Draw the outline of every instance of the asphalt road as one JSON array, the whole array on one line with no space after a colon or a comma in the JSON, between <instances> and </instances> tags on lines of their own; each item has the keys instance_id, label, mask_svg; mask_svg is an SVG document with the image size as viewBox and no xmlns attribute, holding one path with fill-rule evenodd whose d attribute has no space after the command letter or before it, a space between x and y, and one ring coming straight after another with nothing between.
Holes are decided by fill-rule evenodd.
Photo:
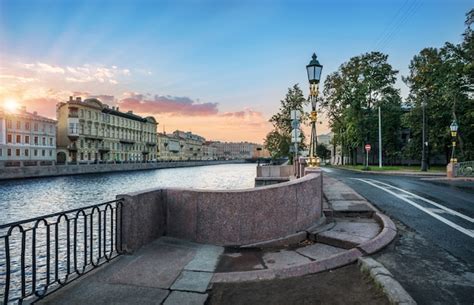
<instances>
[{"instance_id":1,"label":"asphalt road","mask_svg":"<svg viewBox=\"0 0 474 305\"><path fill-rule=\"evenodd\" d=\"M384 264L394 275L419 304L474 304L474 182L438 180L426 177L403 176L362 173L330 168L324 168L325 173L347 184L396 222L398 230L397 240L381 252L376 254L375 258Z\"/></svg>"}]
</instances>

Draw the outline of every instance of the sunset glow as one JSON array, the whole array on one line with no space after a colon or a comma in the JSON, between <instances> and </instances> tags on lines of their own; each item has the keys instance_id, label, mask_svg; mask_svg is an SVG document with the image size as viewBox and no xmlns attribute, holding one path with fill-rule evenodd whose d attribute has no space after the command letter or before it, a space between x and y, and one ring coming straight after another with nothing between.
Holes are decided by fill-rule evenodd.
<instances>
[{"instance_id":1,"label":"sunset glow","mask_svg":"<svg viewBox=\"0 0 474 305\"><path fill-rule=\"evenodd\" d=\"M424 46L440 46L446 41L458 41L462 32L464 15L471 1L455 0L446 7L427 1L422 9L418 8L395 33L391 28L403 1L345 1L345 10L330 1L320 2L318 18L306 18L311 2L299 1L259 1L225 2L180 0L167 3L159 1L121 1L108 5L87 1L54 1L46 7L42 1L17 1L3 0L0 4L0 101L13 97L17 104L9 106L11 110L20 104L49 118L56 118L56 104L68 100L69 96L94 97L111 106L119 106L121 110L157 117L159 131L190 130L210 140L249 141L261 143L272 127L268 121L277 111L289 87L298 83L306 96L309 92L305 66L312 53L316 52L324 66L322 81L352 56L376 50L389 54L389 62L401 73L397 86L405 97L408 91L400 77L407 74L410 58ZM323 124L318 125L318 134L329 132L328 122L321 113ZM404 35L409 27L411 35ZM102 14L107 11L106 19Z\"/></svg>"},{"instance_id":2,"label":"sunset glow","mask_svg":"<svg viewBox=\"0 0 474 305\"><path fill-rule=\"evenodd\" d=\"M19 107L19 105L17 101L12 99L6 99L3 104L3 108L7 111L11 112L15 112Z\"/></svg>"}]
</instances>

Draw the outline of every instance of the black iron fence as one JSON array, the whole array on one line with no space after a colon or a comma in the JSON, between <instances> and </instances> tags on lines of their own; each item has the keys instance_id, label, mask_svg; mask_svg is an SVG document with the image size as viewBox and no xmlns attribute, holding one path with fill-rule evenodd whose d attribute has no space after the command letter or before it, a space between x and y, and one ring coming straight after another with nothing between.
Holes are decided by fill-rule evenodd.
<instances>
[{"instance_id":1,"label":"black iron fence","mask_svg":"<svg viewBox=\"0 0 474 305\"><path fill-rule=\"evenodd\" d=\"M460 177L474 177L474 161L467 161L465 162L460 162L455 164L455 176Z\"/></svg>"},{"instance_id":2,"label":"black iron fence","mask_svg":"<svg viewBox=\"0 0 474 305\"><path fill-rule=\"evenodd\" d=\"M76 279L98 266L122 254L121 233L123 204L121 200L115 200L95 205L43 216L18 222L0 225L0 304L21 303L25 300L32 300L41 298Z\"/></svg>"}]
</instances>

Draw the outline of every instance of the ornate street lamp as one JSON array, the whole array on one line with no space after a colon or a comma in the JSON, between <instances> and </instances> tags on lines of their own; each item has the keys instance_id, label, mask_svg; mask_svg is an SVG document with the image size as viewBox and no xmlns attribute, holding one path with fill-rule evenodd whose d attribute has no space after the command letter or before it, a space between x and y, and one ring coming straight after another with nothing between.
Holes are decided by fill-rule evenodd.
<instances>
[{"instance_id":1,"label":"ornate street lamp","mask_svg":"<svg viewBox=\"0 0 474 305\"><path fill-rule=\"evenodd\" d=\"M311 133L309 155L309 161L308 163L309 167L318 167L320 163L320 159L317 157L316 152L317 141L316 130L316 126L317 116L316 107L318 92L318 87L320 80L322 70L323 66L319 62L315 53L313 53L311 62L306 66L309 81L310 85L310 92L309 99L311 102L312 110L310 114L311 128Z\"/></svg>"},{"instance_id":2,"label":"ornate street lamp","mask_svg":"<svg viewBox=\"0 0 474 305\"><path fill-rule=\"evenodd\" d=\"M450 162L452 163L456 163L457 161L457 159L455 157L456 138L457 136L458 125L456 121L457 120L453 120L450 126L451 133L452 139L452 153Z\"/></svg>"}]
</instances>

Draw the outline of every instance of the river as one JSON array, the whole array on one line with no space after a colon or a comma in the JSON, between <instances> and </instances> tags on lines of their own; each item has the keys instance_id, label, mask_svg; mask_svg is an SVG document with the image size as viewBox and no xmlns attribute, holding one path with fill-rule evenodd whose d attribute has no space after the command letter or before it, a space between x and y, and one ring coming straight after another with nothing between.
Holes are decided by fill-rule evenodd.
<instances>
[{"instance_id":1,"label":"river","mask_svg":"<svg viewBox=\"0 0 474 305\"><path fill-rule=\"evenodd\" d=\"M256 164L225 164L219 165L196 167L108 173L71 176L0 181L0 224L3 224L48 214L95 204L115 199L116 195L152 188L169 187L181 187L201 189L241 189L254 187L254 179L256 175Z\"/></svg>"}]
</instances>

